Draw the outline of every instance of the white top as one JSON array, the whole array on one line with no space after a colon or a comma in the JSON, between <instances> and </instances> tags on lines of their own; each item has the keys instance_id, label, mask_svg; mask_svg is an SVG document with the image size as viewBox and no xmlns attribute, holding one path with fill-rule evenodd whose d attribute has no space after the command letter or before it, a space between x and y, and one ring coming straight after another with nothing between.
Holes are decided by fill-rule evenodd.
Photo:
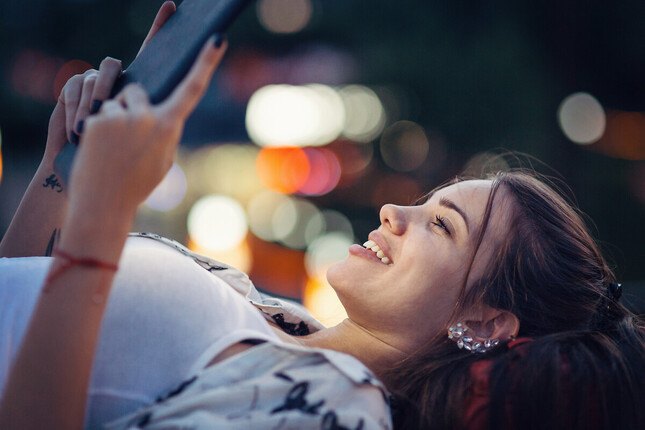
<instances>
[{"instance_id":1,"label":"white top","mask_svg":"<svg viewBox=\"0 0 645 430\"><path fill-rule=\"evenodd\" d=\"M361 363L351 356L339 352L316 348L307 348L285 343L266 342L215 364L203 370L177 388L172 395L150 406L110 423L106 427L110 430L175 430L180 429L203 430L265 430L269 429L328 430L392 430L389 395L380 381Z\"/></svg>"},{"instance_id":2,"label":"white top","mask_svg":"<svg viewBox=\"0 0 645 430\"><path fill-rule=\"evenodd\" d=\"M251 338L281 342L257 308L221 277L161 242L140 237L131 237L127 241L104 316L90 383L86 421L86 428L96 428L99 424L130 413L140 407L152 404L159 397L165 395L183 381L202 369L211 359L228 346L241 340ZM4 387L10 366L25 332L51 259L46 257L0 258L0 391Z\"/></svg>"}]
</instances>

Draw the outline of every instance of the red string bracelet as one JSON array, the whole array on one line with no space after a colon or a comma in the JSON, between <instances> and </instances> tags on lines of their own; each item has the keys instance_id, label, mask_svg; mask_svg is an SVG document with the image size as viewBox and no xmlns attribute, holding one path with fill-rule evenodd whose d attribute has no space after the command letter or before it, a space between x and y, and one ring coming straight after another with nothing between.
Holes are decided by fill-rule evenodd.
<instances>
[{"instance_id":1,"label":"red string bracelet","mask_svg":"<svg viewBox=\"0 0 645 430\"><path fill-rule=\"evenodd\" d=\"M52 255L61 257L64 261L55 269L49 273L45 281L43 292L47 293L51 291L51 283L69 269L75 266L82 266L88 268L94 268L112 271L116 272L118 269L118 265L91 258L77 258L57 248L53 250Z\"/></svg>"}]
</instances>

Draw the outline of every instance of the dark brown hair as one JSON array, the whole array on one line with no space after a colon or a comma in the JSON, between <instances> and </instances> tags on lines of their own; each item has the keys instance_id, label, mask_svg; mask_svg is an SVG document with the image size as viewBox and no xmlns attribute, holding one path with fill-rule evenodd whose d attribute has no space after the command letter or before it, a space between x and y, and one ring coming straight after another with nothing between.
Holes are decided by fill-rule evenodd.
<instances>
[{"instance_id":1,"label":"dark brown hair","mask_svg":"<svg viewBox=\"0 0 645 430\"><path fill-rule=\"evenodd\" d=\"M484 276L466 285L467 272L454 313L479 303L511 312L520 320L519 336L533 338L521 354L503 344L487 354L473 354L459 349L442 333L432 342L385 374L384 379L392 392L395 427L403 429L453 429L465 427L463 420L467 397L472 390L471 365L478 360L492 360L487 420L489 428L560 428L583 429L645 428L645 333L642 322L607 292L608 285L616 281L598 246L588 231L581 215L561 194L534 173L521 170L512 170L488 175L493 184L472 260L482 243L496 193L503 187L511 201L512 212L507 234L494 250L492 259Z\"/></svg>"}]
</instances>

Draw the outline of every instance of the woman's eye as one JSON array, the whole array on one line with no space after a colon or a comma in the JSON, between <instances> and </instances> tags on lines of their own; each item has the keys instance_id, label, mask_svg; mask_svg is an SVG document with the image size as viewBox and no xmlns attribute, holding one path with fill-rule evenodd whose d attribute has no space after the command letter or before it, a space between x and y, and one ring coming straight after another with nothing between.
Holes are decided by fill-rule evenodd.
<instances>
[{"instance_id":1,"label":"woman's eye","mask_svg":"<svg viewBox=\"0 0 645 430\"><path fill-rule=\"evenodd\" d=\"M446 232L449 236L451 234L445 223L444 219L438 215L435 216L435 221L430 223L441 228L446 231Z\"/></svg>"}]
</instances>

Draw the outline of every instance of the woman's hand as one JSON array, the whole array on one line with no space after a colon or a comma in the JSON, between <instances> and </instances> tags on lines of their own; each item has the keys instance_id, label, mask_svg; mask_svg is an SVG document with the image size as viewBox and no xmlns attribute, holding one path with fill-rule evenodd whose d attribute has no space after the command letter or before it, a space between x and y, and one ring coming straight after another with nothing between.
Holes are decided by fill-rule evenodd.
<instances>
[{"instance_id":1,"label":"woman's hand","mask_svg":"<svg viewBox=\"0 0 645 430\"><path fill-rule=\"evenodd\" d=\"M99 71L91 69L82 74L75 75L66 83L61 92L49 122L47 141L43 162L44 168L51 171L55 158L61 150L66 141L78 144L79 138L83 131L85 119L91 114L96 113L104 100L108 99L115 81L121 73L121 61L108 57L100 64ZM146 37L137 55L145 48L158 31L176 10L175 4L171 1L166 1L160 8Z\"/></svg>"},{"instance_id":2,"label":"woman's hand","mask_svg":"<svg viewBox=\"0 0 645 430\"><path fill-rule=\"evenodd\" d=\"M98 113L87 118L70 181L70 211L80 210L84 213L106 211L115 215L122 213L132 217L137 207L163 178L172 164L185 121L205 92L211 77L225 50L225 46L216 48L212 38L201 51L195 63L187 76L162 104L151 106L144 90L136 84L127 86L115 99L105 102Z\"/></svg>"}]
</instances>

